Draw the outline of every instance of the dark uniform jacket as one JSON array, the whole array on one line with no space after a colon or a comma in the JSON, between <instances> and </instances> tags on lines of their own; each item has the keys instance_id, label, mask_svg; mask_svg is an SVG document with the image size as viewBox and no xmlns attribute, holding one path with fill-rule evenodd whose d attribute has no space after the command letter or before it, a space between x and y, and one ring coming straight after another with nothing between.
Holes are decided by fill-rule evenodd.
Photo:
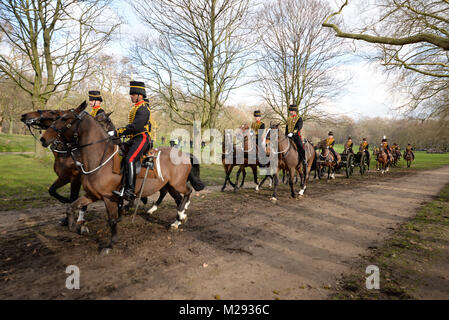
<instances>
[{"instance_id":1,"label":"dark uniform jacket","mask_svg":"<svg viewBox=\"0 0 449 320\"><path fill-rule=\"evenodd\" d=\"M296 115L297 116L289 116L287 120L287 123L285 131L285 135L288 135L289 133L293 133L293 135L297 135L300 136L300 130L301 130L303 126L303 122L302 118Z\"/></svg>"},{"instance_id":2,"label":"dark uniform jacket","mask_svg":"<svg viewBox=\"0 0 449 320\"><path fill-rule=\"evenodd\" d=\"M150 112L149 105L144 101L140 101L134 105L131 109L129 113L128 124L126 127L117 129L119 135L124 135L131 139L140 134L145 133L150 134L151 129L150 116Z\"/></svg>"},{"instance_id":3,"label":"dark uniform jacket","mask_svg":"<svg viewBox=\"0 0 449 320\"><path fill-rule=\"evenodd\" d=\"M251 130L253 131L255 135L258 135L258 130L262 130L265 129L265 126L263 122L261 121L255 121L253 122L252 122L251 126Z\"/></svg>"},{"instance_id":4,"label":"dark uniform jacket","mask_svg":"<svg viewBox=\"0 0 449 320\"><path fill-rule=\"evenodd\" d=\"M99 107L94 107L91 112L90 115L95 118L96 116L97 115L103 113L104 113L104 111L101 106L97 106Z\"/></svg>"}]
</instances>

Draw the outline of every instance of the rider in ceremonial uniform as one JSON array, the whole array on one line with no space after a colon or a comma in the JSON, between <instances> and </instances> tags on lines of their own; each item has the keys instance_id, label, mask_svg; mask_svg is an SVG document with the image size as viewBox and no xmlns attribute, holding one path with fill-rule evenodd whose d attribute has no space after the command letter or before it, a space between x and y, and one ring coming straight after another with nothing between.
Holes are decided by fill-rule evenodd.
<instances>
[{"instance_id":1,"label":"rider in ceremonial uniform","mask_svg":"<svg viewBox=\"0 0 449 320\"><path fill-rule=\"evenodd\" d=\"M408 152L412 152L411 153L414 161L414 155L413 148L411 144L408 144L406 148L406 153Z\"/></svg>"},{"instance_id":2,"label":"rider in ceremonial uniform","mask_svg":"<svg viewBox=\"0 0 449 320\"><path fill-rule=\"evenodd\" d=\"M90 91L88 92L89 96L89 103L92 108L90 115L95 118L97 114L104 113L104 111L101 106L101 103L103 100L101 96L100 91Z\"/></svg>"},{"instance_id":3,"label":"rider in ceremonial uniform","mask_svg":"<svg viewBox=\"0 0 449 320\"><path fill-rule=\"evenodd\" d=\"M255 121L251 123L251 134L255 134L256 138L256 145L260 144L259 143L259 130L263 130L265 129L265 125L261 120L261 111L257 110L254 112Z\"/></svg>"},{"instance_id":4,"label":"rider in ceremonial uniform","mask_svg":"<svg viewBox=\"0 0 449 320\"><path fill-rule=\"evenodd\" d=\"M382 142L381 146L386 153L389 160L393 160L390 157L391 150L388 144L388 142L385 136L384 136L382 140Z\"/></svg>"},{"instance_id":5,"label":"rider in ceremonial uniform","mask_svg":"<svg viewBox=\"0 0 449 320\"><path fill-rule=\"evenodd\" d=\"M143 82L131 81L130 84L130 96L131 100L134 104L129 113L128 122L127 126L116 129L116 134L120 137L125 136L129 139L126 143L129 149L124 159L125 163L125 171L124 175L125 181L125 188L123 196L125 200L130 201L134 200L136 196L134 193L136 176L136 164L141 158L143 153L147 151L151 140L150 135L151 126L150 121L150 110L148 105L144 100L146 96L145 86ZM119 191L114 191L115 195L122 196Z\"/></svg>"},{"instance_id":6,"label":"rider in ceremonial uniform","mask_svg":"<svg viewBox=\"0 0 449 320\"><path fill-rule=\"evenodd\" d=\"M345 145L345 149L349 149L347 150L351 153L353 153L353 142L351 137L348 137L348 139Z\"/></svg>"},{"instance_id":7,"label":"rider in ceremonial uniform","mask_svg":"<svg viewBox=\"0 0 449 320\"><path fill-rule=\"evenodd\" d=\"M307 165L307 162L305 158L305 151L300 131L303 125L303 121L301 117L297 115L298 109L297 105L290 105L288 110L290 114L287 120L287 124L285 134L286 135L293 140L297 148L299 154L300 160L302 160L304 165Z\"/></svg>"},{"instance_id":8,"label":"rider in ceremonial uniform","mask_svg":"<svg viewBox=\"0 0 449 320\"><path fill-rule=\"evenodd\" d=\"M368 157L368 164L370 160L369 145L369 143L368 143L366 138L364 138L363 137L362 142L360 146L360 150L363 152L367 152L366 153Z\"/></svg>"},{"instance_id":9,"label":"rider in ceremonial uniform","mask_svg":"<svg viewBox=\"0 0 449 320\"><path fill-rule=\"evenodd\" d=\"M341 159L340 155L336 153L336 152L334 149L335 140L333 136L333 132L329 130L328 134L328 138L326 139L326 143L328 147L332 153L334 157L334 159L337 165L340 163Z\"/></svg>"}]
</instances>

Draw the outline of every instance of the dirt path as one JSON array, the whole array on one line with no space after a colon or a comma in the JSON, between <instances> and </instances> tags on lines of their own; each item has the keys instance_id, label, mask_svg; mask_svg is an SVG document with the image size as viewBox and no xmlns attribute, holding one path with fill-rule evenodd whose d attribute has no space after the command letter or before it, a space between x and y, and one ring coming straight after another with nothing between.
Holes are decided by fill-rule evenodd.
<instances>
[{"instance_id":1,"label":"dirt path","mask_svg":"<svg viewBox=\"0 0 449 320\"><path fill-rule=\"evenodd\" d=\"M252 189L244 189L235 194L231 191L223 193L207 192L196 193L188 210L189 220L179 231L171 231L166 228L175 218L176 211L173 200L166 201L154 215L150 216L142 212L132 225L130 217L125 217L120 226L121 240L112 253L106 256L97 254L97 246L106 235L105 221L95 217L102 216L103 206L99 203L90 209L94 216L90 223L91 235L82 237L71 233L53 223L65 212L63 207L24 210L20 212L0 212L0 298L67 298L214 299L217 295L222 299L325 299L341 273L349 271L352 263L371 246L376 246L400 223L415 213L416 208L436 195L449 180L449 166L437 170L403 175L396 172L382 177L372 171L366 178L340 179L328 183L324 181L311 183L307 196L299 200L288 199L287 187L283 186L277 205L269 202L270 191L266 189L257 193ZM73 264L79 266L81 271L81 290L72 291L65 289L65 267Z\"/></svg>"}]
</instances>

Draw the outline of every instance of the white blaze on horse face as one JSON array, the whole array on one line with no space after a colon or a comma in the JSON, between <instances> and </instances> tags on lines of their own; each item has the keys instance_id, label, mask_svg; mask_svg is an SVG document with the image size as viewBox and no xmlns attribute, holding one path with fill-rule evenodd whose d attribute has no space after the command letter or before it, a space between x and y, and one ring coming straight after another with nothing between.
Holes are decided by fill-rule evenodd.
<instances>
[{"instance_id":1,"label":"white blaze on horse face","mask_svg":"<svg viewBox=\"0 0 449 320\"><path fill-rule=\"evenodd\" d=\"M158 207L155 205L154 205L146 212L149 214L151 214L155 212L156 210L157 212Z\"/></svg>"}]
</instances>

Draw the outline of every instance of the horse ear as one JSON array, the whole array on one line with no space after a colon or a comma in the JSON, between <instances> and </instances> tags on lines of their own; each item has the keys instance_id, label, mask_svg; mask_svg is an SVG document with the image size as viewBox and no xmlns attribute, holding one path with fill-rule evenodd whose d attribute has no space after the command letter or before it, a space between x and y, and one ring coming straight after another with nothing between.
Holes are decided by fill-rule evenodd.
<instances>
[{"instance_id":1,"label":"horse ear","mask_svg":"<svg viewBox=\"0 0 449 320\"><path fill-rule=\"evenodd\" d=\"M80 113L85 110L87 106L87 102L85 101L83 101L75 110L75 112L79 114Z\"/></svg>"}]
</instances>

